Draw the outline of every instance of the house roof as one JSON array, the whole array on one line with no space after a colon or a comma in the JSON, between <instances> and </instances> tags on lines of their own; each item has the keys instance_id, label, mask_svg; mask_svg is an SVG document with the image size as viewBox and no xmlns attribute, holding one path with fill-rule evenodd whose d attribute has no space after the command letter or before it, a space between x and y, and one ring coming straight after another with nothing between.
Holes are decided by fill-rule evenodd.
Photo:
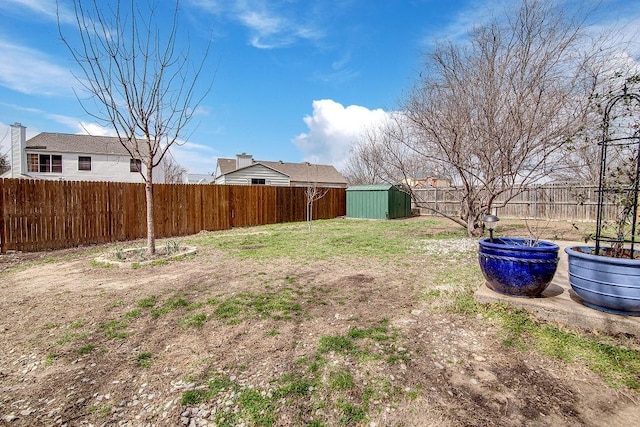
<instances>
[{"instance_id":1,"label":"house roof","mask_svg":"<svg viewBox=\"0 0 640 427\"><path fill-rule=\"evenodd\" d=\"M120 142L120 138L114 137L56 133L43 132L26 141L26 148L32 150L44 150L52 152L65 152L95 154L101 154L122 155L129 156L129 154Z\"/></svg>"},{"instance_id":2,"label":"house roof","mask_svg":"<svg viewBox=\"0 0 640 427\"><path fill-rule=\"evenodd\" d=\"M241 169L246 169L254 166L260 164L271 169L288 176L291 181L297 182L339 183L344 184L348 183L344 177L331 165L319 165L307 163L296 163L280 162L262 161L254 160L252 164ZM225 175L230 173L236 171L236 159L218 158L218 167L221 175Z\"/></svg>"}]
</instances>

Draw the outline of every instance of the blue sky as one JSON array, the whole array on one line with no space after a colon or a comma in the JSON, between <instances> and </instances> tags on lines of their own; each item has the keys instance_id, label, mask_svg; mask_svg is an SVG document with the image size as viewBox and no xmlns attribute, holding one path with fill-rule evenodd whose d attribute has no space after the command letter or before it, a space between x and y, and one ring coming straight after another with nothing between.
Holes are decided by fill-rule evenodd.
<instances>
[{"instance_id":1,"label":"blue sky","mask_svg":"<svg viewBox=\"0 0 640 427\"><path fill-rule=\"evenodd\" d=\"M260 160L309 161L342 166L351 145L366 126L379 120L397 107L398 102L414 82L421 68L421 55L435 40L447 37L462 40L467 30L497 14L502 14L510 0L343 0L237 0L181 0L180 17L181 35L188 35L192 55L198 59L207 42L211 42L203 83L213 78L212 90L204 100L188 131L186 143L172 150L177 161L193 173L212 173L217 157L231 157L245 151ZM72 74L77 68L58 35L55 0L1 0L0 8L0 154L8 150L8 125L17 121L26 126L28 138L42 132L109 134L109 129L101 129L81 107L72 89L80 87ZM601 4L591 20L600 29L620 24L628 31L637 31L640 26L640 1L620 0L584 1L589 6ZM72 6L68 0L59 0L63 33L72 35ZM575 2L566 0L562 3L573 7ZM638 52L632 53L633 60L639 61Z\"/></svg>"}]
</instances>

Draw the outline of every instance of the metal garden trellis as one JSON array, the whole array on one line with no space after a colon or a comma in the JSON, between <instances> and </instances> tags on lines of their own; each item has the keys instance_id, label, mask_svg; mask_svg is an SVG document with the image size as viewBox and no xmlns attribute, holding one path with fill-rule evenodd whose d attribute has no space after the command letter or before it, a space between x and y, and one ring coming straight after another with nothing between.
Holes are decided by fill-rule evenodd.
<instances>
[{"instance_id":1,"label":"metal garden trellis","mask_svg":"<svg viewBox=\"0 0 640 427\"><path fill-rule=\"evenodd\" d=\"M640 134L637 129L631 136L612 136L611 131L611 122L617 118L611 116L613 109L621 102L631 103L635 101L640 107L640 94L634 93L629 93L625 83L622 94L615 96L609 100L604 111L602 140L597 144L601 146L598 192L595 243L595 254L601 254L601 245L608 242L612 248L618 249L616 256L623 258L627 252L633 259L635 246L639 243L636 235L638 207L640 164ZM635 153L629 158L635 162L635 173L630 175L630 182L617 182L613 185L608 181L609 161L609 151L613 148L632 148L635 144ZM604 229L606 225L604 215L605 203L609 195L613 194L619 196L622 192L625 202L622 207L622 219L617 220L625 222L630 219L631 225L631 233L629 238L625 238L624 234L621 229L625 225L621 223L615 236L605 233Z\"/></svg>"}]
</instances>

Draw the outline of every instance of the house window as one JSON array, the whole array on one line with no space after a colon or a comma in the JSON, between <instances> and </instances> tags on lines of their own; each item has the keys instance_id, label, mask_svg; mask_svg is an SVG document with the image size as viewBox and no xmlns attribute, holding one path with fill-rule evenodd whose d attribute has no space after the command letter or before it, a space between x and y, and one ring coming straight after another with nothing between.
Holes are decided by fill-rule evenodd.
<instances>
[{"instance_id":1,"label":"house window","mask_svg":"<svg viewBox=\"0 0 640 427\"><path fill-rule=\"evenodd\" d=\"M130 159L130 172L140 172L141 170L141 160L139 159Z\"/></svg>"},{"instance_id":2,"label":"house window","mask_svg":"<svg viewBox=\"0 0 640 427\"><path fill-rule=\"evenodd\" d=\"M51 165L51 172L58 173L62 173L62 156L60 155L51 155L52 162Z\"/></svg>"},{"instance_id":3,"label":"house window","mask_svg":"<svg viewBox=\"0 0 640 427\"><path fill-rule=\"evenodd\" d=\"M252 178L251 180L251 184L254 185L265 185L266 183L265 179L257 178Z\"/></svg>"},{"instance_id":4,"label":"house window","mask_svg":"<svg viewBox=\"0 0 640 427\"><path fill-rule=\"evenodd\" d=\"M28 153L27 156L27 164L28 162L27 168L28 172L39 172L39 156L38 154L34 154Z\"/></svg>"},{"instance_id":5,"label":"house window","mask_svg":"<svg viewBox=\"0 0 640 427\"><path fill-rule=\"evenodd\" d=\"M78 170L81 171L91 171L91 157L89 156L79 156L78 159Z\"/></svg>"},{"instance_id":6,"label":"house window","mask_svg":"<svg viewBox=\"0 0 640 427\"><path fill-rule=\"evenodd\" d=\"M27 167L28 172L53 173L62 173L62 155L36 154L29 154L28 152L27 157Z\"/></svg>"}]
</instances>

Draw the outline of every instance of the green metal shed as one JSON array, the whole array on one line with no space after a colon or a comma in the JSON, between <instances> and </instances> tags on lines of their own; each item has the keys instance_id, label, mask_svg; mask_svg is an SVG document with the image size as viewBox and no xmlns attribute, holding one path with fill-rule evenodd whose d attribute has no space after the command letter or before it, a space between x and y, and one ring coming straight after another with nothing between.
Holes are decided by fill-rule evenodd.
<instances>
[{"instance_id":1,"label":"green metal shed","mask_svg":"<svg viewBox=\"0 0 640 427\"><path fill-rule=\"evenodd\" d=\"M411 216L411 196L402 187L388 184L383 185L374 185L352 186L347 188L346 193L346 211L347 217L357 218L386 219L406 218Z\"/></svg>"}]
</instances>

